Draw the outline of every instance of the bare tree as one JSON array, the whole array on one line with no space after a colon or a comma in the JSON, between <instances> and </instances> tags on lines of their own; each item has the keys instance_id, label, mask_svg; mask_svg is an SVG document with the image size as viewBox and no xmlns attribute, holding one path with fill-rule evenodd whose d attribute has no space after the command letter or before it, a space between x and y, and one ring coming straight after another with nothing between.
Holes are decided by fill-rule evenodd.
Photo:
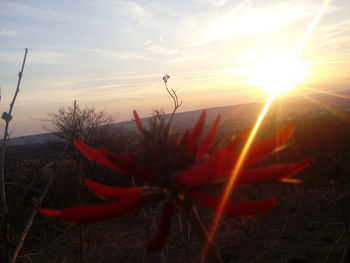
<instances>
[{"instance_id":1,"label":"bare tree","mask_svg":"<svg viewBox=\"0 0 350 263\"><path fill-rule=\"evenodd\" d=\"M76 203L81 205L83 198L83 188L81 182L83 177L94 174L95 171L88 162L84 162L79 153L72 146L73 140L77 138L90 145L99 146L106 146L115 151L122 151L127 147L131 136L127 136L121 129L114 128L112 124L113 118L104 111L99 111L94 107L80 107L75 100L73 106L63 107L59 108L57 112L49 114L47 121L51 126L47 130L51 131L58 137L63 139L66 143L64 152L77 161L76 192ZM85 238L84 235L83 226L79 225L79 258L78 262L83 262L85 252L84 247Z\"/></svg>"},{"instance_id":2,"label":"bare tree","mask_svg":"<svg viewBox=\"0 0 350 263\"><path fill-rule=\"evenodd\" d=\"M66 143L66 147L69 148L75 138L78 138L89 144L98 144L113 143L107 140L114 136L115 129L112 128L112 124L113 118L104 111L99 111L93 106L80 107L75 100L73 106L60 107L57 112L48 114L48 118L45 120L49 125L44 127L58 137L63 139Z\"/></svg>"}]
</instances>

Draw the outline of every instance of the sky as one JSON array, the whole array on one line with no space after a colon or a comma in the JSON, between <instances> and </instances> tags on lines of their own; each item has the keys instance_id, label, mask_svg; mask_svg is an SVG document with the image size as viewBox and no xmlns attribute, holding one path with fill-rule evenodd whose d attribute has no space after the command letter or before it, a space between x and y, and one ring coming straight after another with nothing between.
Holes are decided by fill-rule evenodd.
<instances>
[{"instance_id":1,"label":"sky","mask_svg":"<svg viewBox=\"0 0 350 263\"><path fill-rule=\"evenodd\" d=\"M112 114L116 121L131 120L133 108L143 116L150 116L151 109L162 108L168 112L172 111L172 102L165 90L162 78L166 73L171 75L167 85L175 90L183 104L179 110L184 111L251 102L264 101L266 95L252 77L259 62L276 54L292 54L301 41L325 0L254 0L179 0L175 1L155 0L114 0L36 1L0 0L0 61L1 111L7 111L15 90L25 48L29 49L20 92L17 99L10 128L10 136L14 137L45 132L43 119L47 119L47 114L63 106L72 105L75 99L82 106L92 106ZM307 76L299 88L332 91L350 88L349 68L350 64L350 0L334 0L329 2L319 21L305 42L298 57L308 66ZM289 66L279 64L279 71Z\"/></svg>"}]
</instances>

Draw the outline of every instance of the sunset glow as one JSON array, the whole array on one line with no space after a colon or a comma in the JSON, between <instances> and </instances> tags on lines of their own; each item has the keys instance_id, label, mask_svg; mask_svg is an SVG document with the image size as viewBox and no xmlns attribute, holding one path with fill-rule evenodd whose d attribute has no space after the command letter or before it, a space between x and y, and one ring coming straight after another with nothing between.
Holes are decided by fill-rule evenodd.
<instances>
[{"instance_id":1,"label":"sunset glow","mask_svg":"<svg viewBox=\"0 0 350 263\"><path fill-rule=\"evenodd\" d=\"M294 56L292 55L282 54L269 57L261 61L255 65L253 76L253 83L260 87L265 91L269 93L272 97L282 93L290 90L295 87L307 78L307 68L306 64Z\"/></svg>"},{"instance_id":2,"label":"sunset glow","mask_svg":"<svg viewBox=\"0 0 350 263\"><path fill-rule=\"evenodd\" d=\"M172 105L163 87L162 76L166 73L172 76L168 86L174 88L183 102L182 111L244 103L256 100L262 103L261 88L274 95L294 87L312 82L314 89L325 89L323 83L328 82L327 89L333 92L347 84L350 61L349 48L350 35L349 6L347 1L333 0L297 1L241 1L219 0L179 1L167 3L158 0L152 1L75 1L64 5L53 2L43 4L39 1L2 1L0 16L0 39L2 44L0 50L0 75L2 91L2 104L10 104L16 82L16 75L25 47L29 48L28 58L21 91L16 108L16 120L11 125L13 137L43 132L41 120L46 113L56 111L59 106L71 105L75 98L80 105L93 105L114 115L117 121L130 120L130 111L136 103L141 114L149 117L152 108L156 106L170 112ZM40 99L45 91L45 100Z\"/></svg>"},{"instance_id":3,"label":"sunset glow","mask_svg":"<svg viewBox=\"0 0 350 263\"><path fill-rule=\"evenodd\" d=\"M260 127L272 103L276 96L291 89L301 83L307 76L307 66L299 59L306 46L307 42L316 28L322 16L325 12L331 0L324 0L317 11L299 43L290 54L275 55L259 62L257 62L253 72L253 82L261 87L269 93L269 97L257 119L244 145L237 161L232 171L229 179L224 189L221 200L211 224L209 231L209 235L206 246L204 247L202 255L201 262L204 262L210 242L214 239L216 231L218 227L225 208L234 188L236 178L241 171L247 156Z\"/></svg>"}]
</instances>

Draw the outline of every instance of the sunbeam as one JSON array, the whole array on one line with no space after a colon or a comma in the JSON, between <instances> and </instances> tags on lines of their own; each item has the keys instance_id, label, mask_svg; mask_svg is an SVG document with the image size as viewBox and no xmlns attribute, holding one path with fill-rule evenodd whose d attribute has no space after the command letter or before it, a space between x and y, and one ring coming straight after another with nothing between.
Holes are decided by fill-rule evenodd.
<instances>
[{"instance_id":1,"label":"sunbeam","mask_svg":"<svg viewBox=\"0 0 350 263\"><path fill-rule=\"evenodd\" d=\"M323 110L325 110L331 114L336 116L339 118L349 121L350 119L350 115L339 110L337 108L326 105L320 101L304 93L300 92L299 93L299 94L309 101L322 107ZM330 95L336 97L348 99L350 99L350 96L342 95L343 94L338 94L331 92L324 92L324 94Z\"/></svg>"},{"instance_id":2,"label":"sunbeam","mask_svg":"<svg viewBox=\"0 0 350 263\"><path fill-rule=\"evenodd\" d=\"M242 168L247 155L256 135L263 120L266 114L274 99L274 96L270 96L264 107L261 112L249 136L244 145L240 155L233 170L222 195L221 201L219 205L211 225L209 232L209 239L206 245L203 250L202 258L202 262L204 262L205 256L210 244L210 240L212 240L215 234L215 232L218 226L227 201L232 192L235 180Z\"/></svg>"},{"instance_id":3,"label":"sunbeam","mask_svg":"<svg viewBox=\"0 0 350 263\"><path fill-rule=\"evenodd\" d=\"M275 97L279 94L274 87L273 91L269 93L270 95L255 124L247 140L244 145L241 153L233 169L229 180L226 185L222 195L221 201L218 206L216 213L212 221L209 231L208 235L208 239L204 248L202 252L201 262L204 262L211 242L214 238L216 230L218 227L221 218L229 197L232 193L237 176L241 170L244 164L246 158L249 152L250 148L263 121ZM304 48L305 48L307 41L310 38L331 0L325 0L319 9L305 33L303 37L295 49L294 58L298 60L300 57ZM299 78L297 82L300 82ZM293 84L295 85L299 83Z\"/></svg>"},{"instance_id":4,"label":"sunbeam","mask_svg":"<svg viewBox=\"0 0 350 263\"><path fill-rule=\"evenodd\" d=\"M305 46L308 40L314 31L322 16L325 12L327 8L327 7L331 1L332 0L324 0L324 1L321 7L318 11L316 15L312 21L310 25L307 29L302 39L299 43L295 51L296 55L299 57L304 49Z\"/></svg>"}]
</instances>

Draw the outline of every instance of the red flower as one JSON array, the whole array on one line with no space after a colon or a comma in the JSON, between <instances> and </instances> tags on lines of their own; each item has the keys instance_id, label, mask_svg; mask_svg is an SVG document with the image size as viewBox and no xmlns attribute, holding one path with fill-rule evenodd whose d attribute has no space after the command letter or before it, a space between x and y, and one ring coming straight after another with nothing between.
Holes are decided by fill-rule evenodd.
<instances>
[{"instance_id":1,"label":"red flower","mask_svg":"<svg viewBox=\"0 0 350 263\"><path fill-rule=\"evenodd\" d=\"M184 202L194 200L216 211L221 197L209 193L201 189L204 185L213 184L222 184L226 182L239 156L238 148L245 140L249 134L248 129L227 144L217 150L218 141L214 140L220 118L219 116L201 141L201 134L204 126L206 114L204 110L193 129L182 134L170 134L170 123L155 118L150 121L148 129L144 127L136 111L134 113L135 122L141 134L139 138L140 144L140 152L134 153L116 154L104 148L93 148L85 144L78 139L74 139L74 144L87 158L115 171L131 175L144 181L148 186L133 188L114 187L103 185L85 178L85 184L94 192L100 196L116 200L112 203L88 206L80 206L68 208L62 210L38 209L42 214L59 218L74 223L91 222L120 217L130 213L141 206L164 202L162 216L158 230L150 240L147 246L149 250L155 250L161 248L165 243L170 232L171 222L176 207L181 209ZM289 123L270 138L261 141L252 146L244 164L244 168L238 176L236 182L236 186L242 186L274 181L289 182L300 182L292 177L311 164L311 157L296 163L280 164L259 168L248 168L271 154L280 147L291 137L295 128L293 123ZM249 201L228 201L223 214L227 216L240 217L244 216L248 217L269 211L276 205L276 199L272 197L263 200Z\"/></svg>"}]
</instances>

